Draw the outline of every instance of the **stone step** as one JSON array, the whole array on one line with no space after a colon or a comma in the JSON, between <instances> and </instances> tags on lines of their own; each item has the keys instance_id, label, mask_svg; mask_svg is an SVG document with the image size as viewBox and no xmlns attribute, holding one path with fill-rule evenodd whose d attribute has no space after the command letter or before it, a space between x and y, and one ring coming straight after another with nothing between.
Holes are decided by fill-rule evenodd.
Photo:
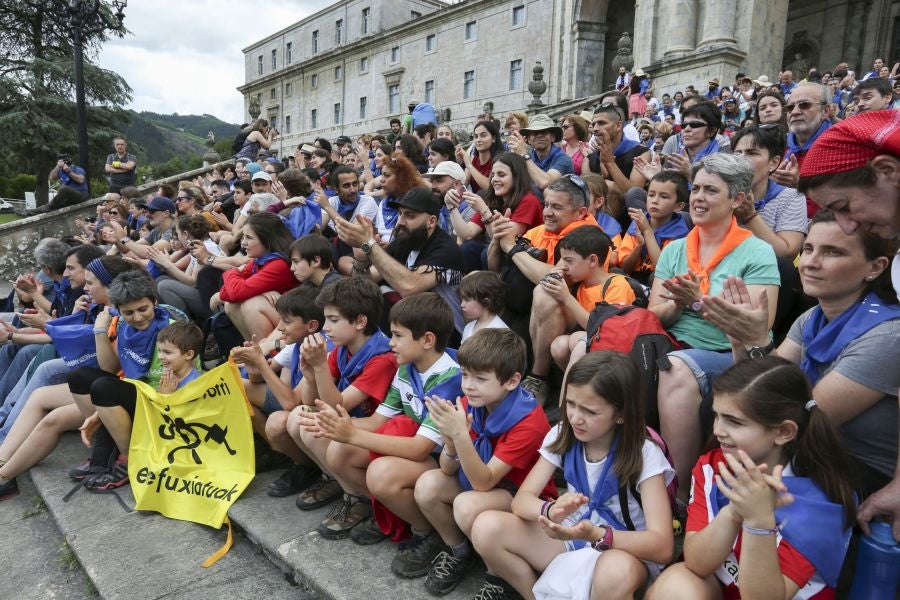
<instances>
[{"instance_id":1,"label":"stone step","mask_svg":"<svg viewBox=\"0 0 900 600\"><path fill-rule=\"evenodd\" d=\"M236 529L234 548L214 565L206 570L200 564L225 542L225 532L147 512L125 512L113 496L78 490L67 503L61 499L75 484L64 475L69 468L85 459L86 451L76 433L64 434L57 449L29 473L55 522L103 599L154 600L158 598L246 598L348 600L386 600L428 598L423 579L407 580L395 577L389 569L398 545L388 541L362 548L349 540L333 541L322 538L315 530L327 513L328 507L313 511L298 511L294 497L274 498L265 494L268 484L281 474L278 470L259 474L228 513ZM481 564L446 599L455 600L473 597L485 575ZM135 504L130 485L115 490L129 507Z\"/></svg>"}]
</instances>

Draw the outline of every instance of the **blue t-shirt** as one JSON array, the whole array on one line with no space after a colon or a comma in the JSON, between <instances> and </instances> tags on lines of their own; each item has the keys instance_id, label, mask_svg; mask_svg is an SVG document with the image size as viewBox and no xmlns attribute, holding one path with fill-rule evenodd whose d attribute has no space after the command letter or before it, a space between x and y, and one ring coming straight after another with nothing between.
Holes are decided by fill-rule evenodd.
<instances>
[{"instance_id":1,"label":"blue t-shirt","mask_svg":"<svg viewBox=\"0 0 900 600\"><path fill-rule=\"evenodd\" d=\"M574 166L570 157L563 151L559 147L554 145L551 149L549 154L542 162L538 157L534 149L530 150L531 157L535 164L544 171L548 172L552 169L558 171L561 175L574 174Z\"/></svg>"},{"instance_id":2,"label":"blue t-shirt","mask_svg":"<svg viewBox=\"0 0 900 600\"><path fill-rule=\"evenodd\" d=\"M71 174L61 169L58 172L59 179L61 184L71 188L83 194L88 194L87 182L86 178L80 183L71 178ZM71 172L82 177L86 177L86 172L80 167L72 165L70 168Z\"/></svg>"},{"instance_id":3,"label":"blue t-shirt","mask_svg":"<svg viewBox=\"0 0 900 600\"><path fill-rule=\"evenodd\" d=\"M709 296L721 294L725 279L731 275L741 277L747 285L780 285L780 277L774 251L771 245L751 235L720 261L709 275L710 283ZM694 348L712 350L729 350L731 345L725 333L693 311L685 309L677 321L666 329L677 339L687 343ZM686 237L671 242L662 249L656 269L655 276L661 280L687 273L689 269L686 250Z\"/></svg>"}]
</instances>

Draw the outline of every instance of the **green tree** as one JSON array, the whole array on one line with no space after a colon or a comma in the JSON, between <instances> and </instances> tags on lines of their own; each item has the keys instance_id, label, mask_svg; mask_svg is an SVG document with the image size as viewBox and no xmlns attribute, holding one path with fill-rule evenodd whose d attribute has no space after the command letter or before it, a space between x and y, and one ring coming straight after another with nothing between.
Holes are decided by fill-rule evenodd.
<instances>
[{"instance_id":1,"label":"green tree","mask_svg":"<svg viewBox=\"0 0 900 600\"><path fill-rule=\"evenodd\" d=\"M67 16L69 4L66 0L0 0L0 92L0 137L3 141L2 157L10 176L22 171L32 173L36 179L36 195L39 205L47 202L48 176L58 152L65 151L77 156L75 124L73 39ZM106 154L111 151L111 140L128 120L122 106L131 99L132 90L121 76L92 64L108 33L84 34L84 78L87 109L90 165L80 165L90 169L92 176L102 175ZM100 29L101 15L84 25L86 30ZM109 23L115 21L108 4L99 2Z\"/></svg>"}]
</instances>

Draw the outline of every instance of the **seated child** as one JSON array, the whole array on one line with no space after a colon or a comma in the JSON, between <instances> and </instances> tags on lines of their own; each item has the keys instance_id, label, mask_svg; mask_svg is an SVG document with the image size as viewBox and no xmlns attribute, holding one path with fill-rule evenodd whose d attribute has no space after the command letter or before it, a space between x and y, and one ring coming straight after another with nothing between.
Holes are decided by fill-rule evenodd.
<instances>
[{"instance_id":1,"label":"seated child","mask_svg":"<svg viewBox=\"0 0 900 600\"><path fill-rule=\"evenodd\" d=\"M684 216L679 211L683 211L689 199L688 181L679 171L663 170L655 175L650 182L647 194L647 213L633 207L627 211L633 222L623 236L619 249L620 265L623 270L637 279L647 286L663 247L671 241L686 237L690 228Z\"/></svg>"},{"instance_id":2,"label":"seated child","mask_svg":"<svg viewBox=\"0 0 900 600\"><path fill-rule=\"evenodd\" d=\"M468 321L462 333L462 342L466 341L475 331L485 328L508 328L507 324L498 316L503 312L505 305L505 284L498 274L491 271L476 271L464 277L459 287L459 292L463 317Z\"/></svg>"},{"instance_id":3,"label":"seated child","mask_svg":"<svg viewBox=\"0 0 900 600\"><path fill-rule=\"evenodd\" d=\"M372 497L375 510L374 518L361 522L350 534L354 541L363 545L376 543L391 535L398 541L407 535L407 524L411 525L413 538L393 559L390 570L401 577L416 577L426 574L434 557L443 549L443 544L415 502L414 489L418 477L426 471L437 468L437 456L440 451L441 436L425 405L425 399L433 395L454 399L462 395L459 365L444 349L454 328L453 314L444 300L435 293L421 293L403 299L391 308L390 317L392 338L390 344L400 366L395 375L388 395L372 417L351 420L343 407L332 408L321 402L316 402L322 411L307 420L308 427L334 442L328 447L327 464L344 489L348 503L362 503L352 497ZM318 529L325 538L345 535L350 524L329 519ZM361 509L348 511L364 516Z\"/></svg>"},{"instance_id":4,"label":"seated child","mask_svg":"<svg viewBox=\"0 0 900 600\"><path fill-rule=\"evenodd\" d=\"M475 518L486 510L509 511L512 498L538 459L541 442L550 428L546 415L532 395L518 386L527 362L526 346L523 339L509 329L484 329L477 332L460 347L458 358L462 373L462 389L466 396L460 401L437 397L425 400L430 416L441 432L445 447L439 461L440 468L422 473L415 485L415 498L419 507L441 538L444 548L432 563L424 586L433 595L444 595L453 590L474 561L475 554L469 543ZM540 497L556 497L555 486L549 481Z\"/></svg>"},{"instance_id":5,"label":"seated child","mask_svg":"<svg viewBox=\"0 0 900 600\"><path fill-rule=\"evenodd\" d=\"M671 508L666 487L675 474L662 450L647 436L641 399L641 380L635 362L626 355L610 351L597 351L584 356L571 368L564 392L565 403L561 422L545 436L540 457L512 501L512 513L488 510L476 518L472 530L472 542L489 569L482 591L483 597L516 598L516 592L526 598L630 598L671 559L674 545ZM543 499L540 494L557 469L563 469L569 490L555 501ZM544 572L538 582L536 573Z\"/></svg>"},{"instance_id":6,"label":"seated child","mask_svg":"<svg viewBox=\"0 0 900 600\"><path fill-rule=\"evenodd\" d=\"M816 406L808 380L801 369L778 356L740 361L717 378L713 390L714 434L720 447L702 456L694 467L683 562L668 568L647 593L648 600L736 598L834 598L838 576L845 557L856 512L850 458L826 414Z\"/></svg>"},{"instance_id":7,"label":"seated child","mask_svg":"<svg viewBox=\"0 0 900 600\"><path fill-rule=\"evenodd\" d=\"M324 320L322 328L328 340L318 332L303 338L299 359L299 367L302 373L301 388L302 404L292 410L287 422L287 431L298 448L319 467L323 476L297 498L296 503L301 510L310 510L326 505L342 495L342 487L331 475L325 459L332 440L303 429L302 422L308 411L315 410L316 401L327 407L341 407L343 413L360 418L369 416L386 397L397 367L388 339L378 328L383 309L383 299L379 287L368 278L343 278L321 290L315 302L323 310ZM367 495L362 502L346 493L333 507L320 530L327 536L346 537L355 523L371 514L370 500ZM329 342L334 344L333 350L326 349Z\"/></svg>"},{"instance_id":8,"label":"seated child","mask_svg":"<svg viewBox=\"0 0 900 600\"><path fill-rule=\"evenodd\" d=\"M622 226L617 218L620 211L621 203L612 201L614 196L622 197L618 191L612 194L607 182L602 175L594 173L584 174L583 180L587 185L591 195L591 211L601 229L609 236L611 243L608 259L605 264L607 268L618 265L620 253L617 249L621 245L622 235Z\"/></svg>"},{"instance_id":9,"label":"seated child","mask_svg":"<svg viewBox=\"0 0 900 600\"><path fill-rule=\"evenodd\" d=\"M290 247L291 270L299 283L309 283L317 288L321 288L340 279L341 275L333 269L333 245L323 236L315 234L309 234L295 240Z\"/></svg>"},{"instance_id":10,"label":"seated child","mask_svg":"<svg viewBox=\"0 0 900 600\"><path fill-rule=\"evenodd\" d=\"M257 343L248 343L232 351L232 356L238 364L244 365L250 375L249 381L244 379L244 386L250 403L260 411L252 416L256 430L263 430L265 439L274 450L292 458L293 464L278 479L270 483L267 493L272 496L283 497L297 493L307 488L322 476L319 468L300 449L287 432L287 421L291 410L302 404L302 393L301 382L303 375L300 366L302 345L305 338L319 331L324 320L322 308L315 304L319 289L310 284L305 284L280 296L275 306L280 318L277 330L280 334L279 344L284 343L289 359L286 368L278 368L273 358L271 365Z\"/></svg>"},{"instance_id":11,"label":"seated child","mask_svg":"<svg viewBox=\"0 0 900 600\"><path fill-rule=\"evenodd\" d=\"M551 356L564 369L569 362L570 350L584 340L584 329L591 311L598 302L606 302L612 304L631 304L636 298L625 277L609 273L605 266L611 243L609 236L599 229L590 227L581 227L575 229L560 240L557 249L559 256L554 270L544 276L534 291L530 327L534 356L531 377L546 377L550 367ZM565 335L578 331L574 336Z\"/></svg>"}]
</instances>

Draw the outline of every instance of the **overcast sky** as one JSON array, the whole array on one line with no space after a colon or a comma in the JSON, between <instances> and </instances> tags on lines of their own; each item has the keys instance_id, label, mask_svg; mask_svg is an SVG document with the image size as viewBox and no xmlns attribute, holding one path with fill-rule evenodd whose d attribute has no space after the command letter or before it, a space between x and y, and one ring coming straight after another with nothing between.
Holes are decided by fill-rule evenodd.
<instances>
[{"instance_id":1,"label":"overcast sky","mask_svg":"<svg viewBox=\"0 0 900 600\"><path fill-rule=\"evenodd\" d=\"M247 119L243 115L243 100L235 88L244 83L244 61L241 49L331 4L335 0L269 0L252 2L233 0L131 0L125 10L125 25L132 33L123 39L114 38L104 46L98 61L100 66L118 72L133 88L133 101L129 107L137 111L147 110L167 114L211 114L227 122L240 123Z\"/></svg>"}]
</instances>

